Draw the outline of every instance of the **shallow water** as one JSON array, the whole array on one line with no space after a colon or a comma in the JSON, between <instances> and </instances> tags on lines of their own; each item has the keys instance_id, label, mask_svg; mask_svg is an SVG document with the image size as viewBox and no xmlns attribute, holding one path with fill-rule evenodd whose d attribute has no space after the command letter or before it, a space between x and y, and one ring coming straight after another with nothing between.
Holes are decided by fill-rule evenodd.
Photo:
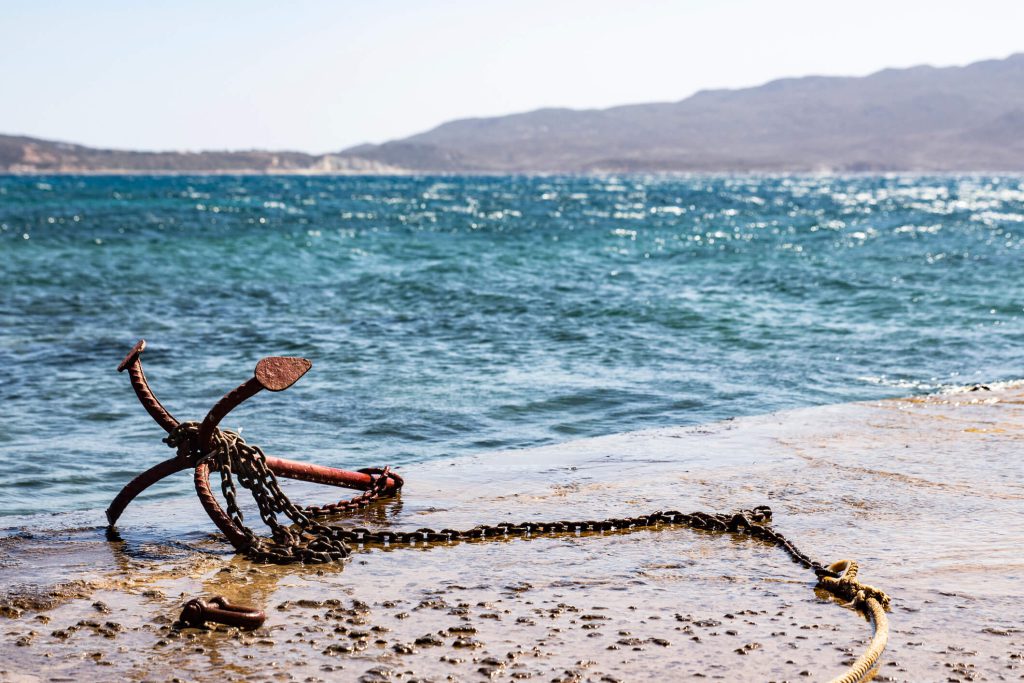
<instances>
[{"instance_id":1,"label":"shallow water","mask_svg":"<svg viewBox=\"0 0 1024 683\"><path fill-rule=\"evenodd\" d=\"M51 519L16 520L0 543L0 577L8 588L0 607L0 680L21 681L118 676L131 680L413 680L577 680L824 680L839 673L864 647L871 629L861 616L814 589L814 577L775 547L752 539L681 529L452 544L445 547L360 550L345 564L323 567L257 567L231 553L193 499L130 506L120 523L120 539L105 538L100 511L67 513ZM462 527L484 522L633 515L658 509L725 511L768 502L775 511L775 527L822 563L850 557L861 562L861 578L892 595L890 640L875 681L1019 680L1024 673L1024 630L1019 597L1024 581L1024 488L1019 457L1024 431L1024 388L1020 384L933 396L805 409L685 428L668 428L572 442L563 445L408 465L404 494L344 521L387 528ZM268 610L268 624L251 635L169 628L185 599L215 593ZM330 493L302 484L288 489L298 500L313 502Z\"/></svg>"},{"instance_id":2,"label":"shallow water","mask_svg":"<svg viewBox=\"0 0 1024 683\"><path fill-rule=\"evenodd\" d=\"M262 395L228 421L273 453L346 466L411 463L661 426L699 423L787 408L924 392L947 386L1020 378L1024 372L1024 181L1019 177L769 177L445 178L145 177L0 177L0 402L0 515L101 508L129 475L169 454L114 367L138 337L148 338L147 367L158 395L179 418L197 419L265 355L303 355L315 361L313 372L282 396ZM189 495L179 486L153 488L148 500Z\"/></svg>"},{"instance_id":3,"label":"shallow water","mask_svg":"<svg viewBox=\"0 0 1024 683\"><path fill-rule=\"evenodd\" d=\"M332 568L254 566L231 553L197 506L187 475L177 475L151 490L124 513L119 540L106 537L102 509L131 475L171 454L115 366L137 337L148 338L145 366L159 398L181 419L197 419L265 355L304 355L314 370L284 394L260 394L225 422L273 454L341 466L398 464L409 482L402 496L360 514L359 523L410 529L526 519L594 518L673 508L721 511L769 503L778 528L816 559L859 559L863 579L893 594L892 640L875 680L1017 680L1024 672L1024 623L1019 616L1024 536L1024 490L1020 459L1024 392L1011 381L1024 375L1024 183L1019 177L683 178L58 178L0 178L0 398L5 412L0 424L0 680L89 679L395 680L473 678L801 680L838 674L871 633L862 616L813 591L813 576L764 543L682 529L366 552ZM170 629L184 599L218 592L269 609L268 625L253 636ZM322 499L324 491L300 484L287 490L306 502ZM442 644L415 644L431 632Z\"/></svg>"}]
</instances>

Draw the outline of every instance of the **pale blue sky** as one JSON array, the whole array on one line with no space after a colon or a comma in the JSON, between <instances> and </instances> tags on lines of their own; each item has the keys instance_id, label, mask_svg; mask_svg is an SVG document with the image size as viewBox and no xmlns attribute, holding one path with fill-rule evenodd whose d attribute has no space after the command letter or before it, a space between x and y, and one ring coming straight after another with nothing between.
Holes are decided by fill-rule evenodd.
<instances>
[{"instance_id":1,"label":"pale blue sky","mask_svg":"<svg viewBox=\"0 0 1024 683\"><path fill-rule=\"evenodd\" d=\"M861 75L889 66L954 65L1024 51L1024 0L862 0L836 3L825 0L613 1L595 0L301 1L101 1L0 0L0 131L113 147L149 149L269 148L329 152L366 141L378 142L418 132L453 118L496 115L547 106L598 107L637 102L678 100L702 88L749 86L780 77L812 74Z\"/></svg>"}]
</instances>

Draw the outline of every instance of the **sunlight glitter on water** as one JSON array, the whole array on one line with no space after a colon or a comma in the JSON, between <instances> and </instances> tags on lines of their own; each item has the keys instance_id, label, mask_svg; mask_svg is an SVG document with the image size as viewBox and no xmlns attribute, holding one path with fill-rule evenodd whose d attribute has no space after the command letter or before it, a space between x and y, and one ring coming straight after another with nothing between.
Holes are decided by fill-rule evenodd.
<instances>
[{"instance_id":1,"label":"sunlight glitter on water","mask_svg":"<svg viewBox=\"0 0 1024 683\"><path fill-rule=\"evenodd\" d=\"M382 459L402 464L497 448L520 448L651 427L700 423L798 406L819 405L1021 377L1024 366L1024 281L1017 277L1024 255L1024 193L1020 177L691 177L619 176L612 178L369 178L105 177L3 178L0 199L0 362L11 374L1 390L8 419L0 423L0 465L38 463L16 481L30 491L0 500L0 515L26 511L41 494L57 509L89 509L115 490L123 473L162 457L126 384L112 369L139 336L151 343L146 362L160 397L188 416L200 416L262 356L283 353L311 357L315 370L283 398L260 398L243 417L271 445L339 465ZM91 479L82 483L57 477L55 454Z\"/></svg>"}]
</instances>

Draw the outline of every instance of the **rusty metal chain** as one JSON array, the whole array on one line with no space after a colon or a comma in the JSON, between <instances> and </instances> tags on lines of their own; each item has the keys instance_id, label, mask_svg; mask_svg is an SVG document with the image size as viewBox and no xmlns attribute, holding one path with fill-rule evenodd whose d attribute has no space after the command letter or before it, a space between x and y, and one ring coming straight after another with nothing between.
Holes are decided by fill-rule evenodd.
<instances>
[{"instance_id":1,"label":"rusty metal chain","mask_svg":"<svg viewBox=\"0 0 1024 683\"><path fill-rule=\"evenodd\" d=\"M707 513L703 512L683 513L677 510L659 511L640 516L597 520L544 522L530 521L517 524L505 522L494 525L481 525L465 530L423 528L408 532L386 530L374 532L361 526L344 531L344 539L354 544L388 546L403 544L411 546L431 543L482 540L516 537L530 538L540 535L563 533L585 534L650 529L665 526L683 526L694 529L714 532L746 534L768 541L781 548L796 562L813 571L818 577L837 576L836 572L809 558L780 533L768 526L772 513L768 506L758 506L751 509L743 509L733 513Z\"/></svg>"},{"instance_id":2,"label":"rusty metal chain","mask_svg":"<svg viewBox=\"0 0 1024 683\"><path fill-rule=\"evenodd\" d=\"M334 562L349 557L354 546L419 547L568 533L584 535L678 526L713 532L749 535L775 545L818 577L818 586L870 615L875 632L867 648L834 683L856 683L872 672L886 646L889 629L885 612L890 600L884 592L858 580L858 564L846 559L826 567L799 550L789 539L771 527L772 510L764 505L731 513L660 511L645 515L596 520L483 524L466 530L421 528L414 531L371 530L364 527L347 528L321 523L316 519L356 511L400 491L404 480L388 468L370 468L354 472L314 466L278 458L268 458L259 447L248 444L237 433L217 428L219 421L242 402L262 390L281 391L295 383L312 365L306 358L266 357L258 363L252 378L227 394L210 410L203 422L178 423L150 392L139 358L146 344L140 340L121 364L118 371L129 369L133 388L147 411L169 434L165 441L178 455L148 469L126 485L107 509L107 519L112 526L131 500L149 485L182 469L194 468L196 493L213 521L239 552L256 562L285 564ZM262 611L217 598L189 600L182 610L180 624L198 626L210 621L251 629L258 628L266 617ZM364 490L359 496L327 505L298 508L284 493L277 482L277 475ZM271 530L270 538L260 536L244 524L244 516L238 504L236 480L253 495L261 519ZM227 504L226 514L210 489L210 471L220 471L222 493Z\"/></svg>"},{"instance_id":3,"label":"rusty metal chain","mask_svg":"<svg viewBox=\"0 0 1024 683\"><path fill-rule=\"evenodd\" d=\"M180 424L164 441L178 449L179 455L195 462L206 459L221 474L221 486L230 519L246 536L249 545L243 550L247 557L258 562L285 564L299 562L314 564L341 560L352 554L349 544L387 546L442 543L567 533L597 533L669 526L680 526L714 532L747 534L771 543L782 549L795 561L820 577L838 575L810 558L783 535L769 526L773 514L767 505L730 513L681 512L677 510L661 511L639 516L577 521L528 521L517 524L505 522L494 525L482 524L466 530L421 528L414 531L374 530L363 527L346 528L317 522L316 518L356 511L402 487L402 479L388 468L369 468L361 471L374 477L371 487L358 496L328 505L298 508L282 491L274 474L267 466L265 454L259 447L249 444L234 431L215 429L210 451L204 454L198 444L198 423ZM237 504L236 476L239 483L253 495L262 521L271 529L271 538L260 537L244 524L244 516ZM399 484L390 491L387 483L389 476ZM283 524L279 516L284 516L291 524Z\"/></svg>"},{"instance_id":4,"label":"rusty metal chain","mask_svg":"<svg viewBox=\"0 0 1024 683\"><path fill-rule=\"evenodd\" d=\"M245 535L248 541L244 554L254 561L284 564L297 562L318 563L342 560L352 552L345 542L345 530L340 527L322 525L313 520L318 517L361 509L389 492L388 479L397 480L399 489L403 480L388 469L368 468L361 472L371 475L373 482L368 490L349 500L342 500L326 506L301 508L293 504L280 488L275 474L267 467L265 455L260 447L249 444L235 432L218 429L213 431L211 451L204 453L199 445L199 423L187 422L176 427L164 441L178 450L179 455L194 462L207 461L221 474L221 489L227 504L227 512L230 519ZM253 495L262 521L271 529L271 538L261 537L244 524L244 516L237 503L236 476L239 483ZM291 523L284 525L278 517L283 516Z\"/></svg>"}]
</instances>

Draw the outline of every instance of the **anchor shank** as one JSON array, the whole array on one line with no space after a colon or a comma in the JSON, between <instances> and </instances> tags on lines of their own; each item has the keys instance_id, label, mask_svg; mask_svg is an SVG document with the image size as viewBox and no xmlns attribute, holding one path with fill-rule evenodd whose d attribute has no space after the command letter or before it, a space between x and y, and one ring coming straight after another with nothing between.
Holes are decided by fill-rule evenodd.
<instances>
[{"instance_id":1,"label":"anchor shank","mask_svg":"<svg viewBox=\"0 0 1024 683\"><path fill-rule=\"evenodd\" d=\"M372 486L375 480L370 474L359 472L354 472L287 459L270 456L266 456L266 465L276 476L313 483L362 490L367 490ZM395 480L388 477L388 487L395 487Z\"/></svg>"}]
</instances>

